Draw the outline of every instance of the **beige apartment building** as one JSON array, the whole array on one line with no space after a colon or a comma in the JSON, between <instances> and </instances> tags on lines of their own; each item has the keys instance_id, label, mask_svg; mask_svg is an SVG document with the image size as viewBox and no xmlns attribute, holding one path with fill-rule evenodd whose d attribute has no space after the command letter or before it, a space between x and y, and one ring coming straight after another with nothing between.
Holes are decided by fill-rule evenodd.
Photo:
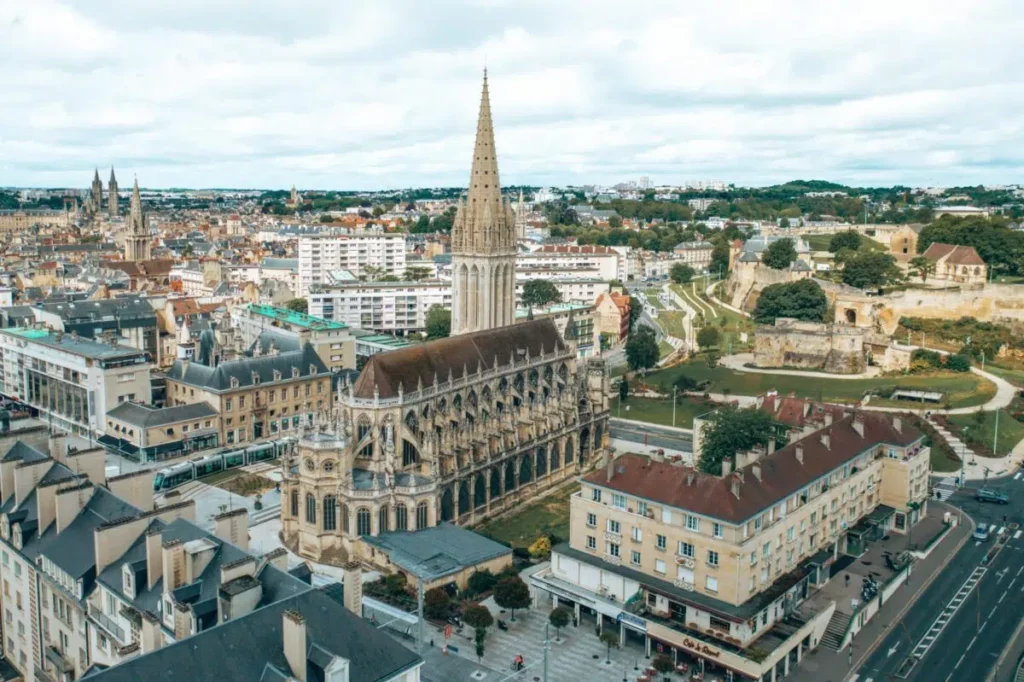
<instances>
[{"instance_id":1,"label":"beige apartment building","mask_svg":"<svg viewBox=\"0 0 1024 682\"><path fill-rule=\"evenodd\" d=\"M531 578L535 589L575 609L577 618L594 618L599 628L615 625L624 641L629 635L659 646L679 661L704 662L732 672L734 680L777 680L820 642L836 606L800 612L799 606L814 590L828 581L828 566L844 553L859 557L869 543L887 533L903 533L926 512L929 453L921 433L897 417L871 413L849 413L839 418L824 413L821 428L793 434L793 441L782 449L738 454L735 462L724 462L722 476L708 475L683 465L628 454L610 461L605 468L582 479L582 489L571 499L570 541L553 549L551 566Z\"/></svg>"}]
</instances>

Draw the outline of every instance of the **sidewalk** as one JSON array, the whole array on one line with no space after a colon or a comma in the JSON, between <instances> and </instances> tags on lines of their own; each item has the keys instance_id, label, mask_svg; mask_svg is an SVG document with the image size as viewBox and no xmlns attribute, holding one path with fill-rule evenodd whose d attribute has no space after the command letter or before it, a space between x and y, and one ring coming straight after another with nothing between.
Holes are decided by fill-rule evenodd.
<instances>
[{"instance_id":1,"label":"sidewalk","mask_svg":"<svg viewBox=\"0 0 1024 682\"><path fill-rule=\"evenodd\" d=\"M883 604L881 610L861 631L854 640L854 665L850 668L848 651L837 652L820 645L804 658L799 667L795 668L787 678L788 682L842 682L870 656L892 627L896 625L903 615L923 593L935 578L954 556L973 531L972 522L966 521L961 525L956 526L930 553L927 559L917 561L912 568L910 588L902 587L887 601ZM932 501L929 505L929 515L941 516L945 511L957 512L949 505Z\"/></svg>"}]
</instances>

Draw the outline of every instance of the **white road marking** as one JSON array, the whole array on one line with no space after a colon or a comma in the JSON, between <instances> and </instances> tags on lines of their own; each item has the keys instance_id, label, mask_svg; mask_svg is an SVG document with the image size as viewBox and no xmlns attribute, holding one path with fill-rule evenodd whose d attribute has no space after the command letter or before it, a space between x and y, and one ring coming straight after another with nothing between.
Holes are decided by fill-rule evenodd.
<instances>
[{"instance_id":1,"label":"white road marking","mask_svg":"<svg viewBox=\"0 0 1024 682\"><path fill-rule=\"evenodd\" d=\"M1006 528L1004 527L1000 527L997 534L1001 536L1005 532Z\"/></svg>"},{"instance_id":2,"label":"white road marking","mask_svg":"<svg viewBox=\"0 0 1024 682\"><path fill-rule=\"evenodd\" d=\"M964 659L966 654L962 654L960 658L956 664L955 663L954 669L958 668L961 663L962 663Z\"/></svg>"},{"instance_id":3,"label":"white road marking","mask_svg":"<svg viewBox=\"0 0 1024 682\"><path fill-rule=\"evenodd\" d=\"M1018 480L1021 478L1022 474L1023 473L1019 472L1015 475L1013 480Z\"/></svg>"},{"instance_id":4,"label":"white road marking","mask_svg":"<svg viewBox=\"0 0 1024 682\"><path fill-rule=\"evenodd\" d=\"M968 651L975 642L977 638L977 635L975 635L967 646L966 649Z\"/></svg>"},{"instance_id":5,"label":"white road marking","mask_svg":"<svg viewBox=\"0 0 1024 682\"><path fill-rule=\"evenodd\" d=\"M979 630L979 634L982 632L987 625L988 621L988 619L986 619Z\"/></svg>"},{"instance_id":6,"label":"white road marking","mask_svg":"<svg viewBox=\"0 0 1024 682\"><path fill-rule=\"evenodd\" d=\"M993 532L996 527L996 525L991 523L988 529L990 533Z\"/></svg>"},{"instance_id":7,"label":"white road marking","mask_svg":"<svg viewBox=\"0 0 1024 682\"><path fill-rule=\"evenodd\" d=\"M1002 602L1006 595L1006 594L1005 590L1003 594L1002 594L997 602L998 603L1002 603Z\"/></svg>"},{"instance_id":8,"label":"white road marking","mask_svg":"<svg viewBox=\"0 0 1024 682\"><path fill-rule=\"evenodd\" d=\"M1009 584L1007 588L1008 590L1012 587L1016 580L1016 578L1014 578Z\"/></svg>"},{"instance_id":9,"label":"white road marking","mask_svg":"<svg viewBox=\"0 0 1024 682\"><path fill-rule=\"evenodd\" d=\"M1024 531L1024 530L1018 530L1013 534L1013 539L1015 540L1019 539Z\"/></svg>"},{"instance_id":10,"label":"white road marking","mask_svg":"<svg viewBox=\"0 0 1024 682\"><path fill-rule=\"evenodd\" d=\"M888 649L887 654L887 658L890 657L896 652L900 645L901 641L897 641L895 645Z\"/></svg>"}]
</instances>

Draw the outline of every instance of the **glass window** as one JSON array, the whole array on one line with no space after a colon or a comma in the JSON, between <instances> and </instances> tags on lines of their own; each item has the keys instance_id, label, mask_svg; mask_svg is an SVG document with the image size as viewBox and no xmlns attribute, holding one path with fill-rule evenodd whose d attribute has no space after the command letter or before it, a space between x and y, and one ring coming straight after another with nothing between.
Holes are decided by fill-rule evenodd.
<instances>
[{"instance_id":1,"label":"glass window","mask_svg":"<svg viewBox=\"0 0 1024 682\"><path fill-rule=\"evenodd\" d=\"M637 509L637 513L641 515L646 516L648 511L647 507L647 503L643 501L638 501L637 504L638 505Z\"/></svg>"},{"instance_id":2,"label":"glass window","mask_svg":"<svg viewBox=\"0 0 1024 682\"><path fill-rule=\"evenodd\" d=\"M620 532L620 524L618 521L609 519L607 523L607 527L608 531L612 533L619 534Z\"/></svg>"},{"instance_id":3,"label":"glass window","mask_svg":"<svg viewBox=\"0 0 1024 682\"><path fill-rule=\"evenodd\" d=\"M713 536L717 538L723 538L723 531L722 524L715 522L713 524Z\"/></svg>"},{"instance_id":4,"label":"glass window","mask_svg":"<svg viewBox=\"0 0 1024 682\"><path fill-rule=\"evenodd\" d=\"M587 536L587 540L586 542L587 548L592 550L596 548L596 540L594 536Z\"/></svg>"},{"instance_id":5,"label":"glass window","mask_svg":"<svg viewBox=\"0 0 1024 682\"><path fill-rule=\"evenodd\" d=\"M718 552L709 549L707 559L707 563L712 566L719 566L719 557Z\"/></svg>"},{"instance_id":6,"label":"glass window","mask_svg":"<svg viewBox=\"0 0 1024 682\"><path fill-rule=\"evenodd\" d=\"M642 542L642 530L637 527L632 527L632 539L638 542Z\"/></svg>"},{"instance_id":7,"label":"glass window","mask_svg":"<svg viewBox=\"0 0 1024 682\"><path fill-rule=\"evenodd\" d=\"M717 577L711 576L710 575L706 577L706 589L711 592L718 592L718 586Z\"/></svg>"},{"instance_id":8,"label":"glass window","mask_svg":"<svg viewBox=\"0 0 1024 682\"><path fill-rule=\"evenodd\" d=\"M592 497L593 501L600 502L601 500L601 490L596 488L592 490Z\"/></svg>"},{"instance_id":9,"label":"glass window","mask_svg":"<svg viewBox=\"0 0 1024 682\"><path fill-rule=\"evenodd\" d=\"M624 495L613 493L611 502L612 506L621 509L626 509L626 498Z\"/></svg>"},{"instance_id":10,"label":"glass window","mask_svg":"<svg viewBox=\"0 0 1024 682\"><path fill-rule=\"evenodd\" d=\"M657 559L655 563L655 571L660 574L665 574L666 570L665 560Z\"/></svg>"},{"instance_id":11,"label":"glass window","mask_svg":"<svg viewBox=\"0 0 1024 682\"><path fill-rule=\"evenodd\" d=\"M673 515L671 510L667 509L662 509L662 522L666 524L671 524L673 521Z\"/></svg>"},{"instance_id":12,"label":"glass window","mask_svg":"<svg viewBox=\"0 0 1024 682\"><path fill-rule=\"evenodd\" d=\"M695 531L699 531L699 518L692 515L688 515L686 521L687 529Z\"/></svg>"},{"instance_id":13,"label":"glass window","mask_svg":"<svg viewBox=\"0 0 1024 682\"><path fill-rule=\"evenodd\" d=\"M586 522L588 527L596 527L596 515L592 513L588 513Z\"/></svg>"},{"instance_id":14,"label":"glass window","mask_svg":"<svg viewBox=\"0 0 1024 682\"><path fill-rule=\"evenodd\" d=\"M678 551L679 555L691 558L695 557L695 549L693 544L685 542L678 542Z\"/></svg>"},{"instance_id":15,"label":"glass window","mask_svg":"<svg viewBox=\"0 0 1024 682\"><path fill-rule=\"evenodd\" d=\"M617 543L607 542L606 545L606 553L614 557L620 557L620 547Z\"/></svg>"},{"instance_id":16,"label":"glass window","mask_svg":"<svg viewBox=\"0 0 1024 682\"><path fill-rule=\"evenodd\" d=\"M664 550L667 546L667 540L666 536L660 534L656 536L656 545L659 550Z\"/></svg>"},{"instance_id":17,"label":"glass window","mask_svg":"<svg viewBox=\"0 0 1024 682\"><path fill-rule=\"evenodd\" d=\"M638 566L641 564L641 553L637 551L631 551L631 564Z\"/></svg>"}]
</instances>

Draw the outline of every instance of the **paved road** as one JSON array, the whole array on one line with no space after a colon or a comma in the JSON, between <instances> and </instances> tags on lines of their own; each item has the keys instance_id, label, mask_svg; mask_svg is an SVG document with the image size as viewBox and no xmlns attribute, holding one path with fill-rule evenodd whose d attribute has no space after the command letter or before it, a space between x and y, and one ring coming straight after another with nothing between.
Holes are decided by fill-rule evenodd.
<instances>
[{"instance_id":1,"label":"paved road","mask_svg":"<svg viewBox=\"0 0 1024 682\"><path fill-rule=\"evenodd\" d=\"M651 425L641 425L623 420L612 418L610 422L609 436L614 439L644 444L653 448L663 448L688 452L692 452L692 436L670 428Z\"/></svg>"},{"instance_id":2,"label":"paved road","mask_svg":"<svg viewBox=\"0 0 1024 682\"><path fill-rule=\"evenodd\" d=\"M957 493L948 502L961 507L981 525L998 530L1004 527L1007 540L1003 548L989 565L984 558L996 545L994 538L987 542L969 541L890 632L866 663L856 671L858 682L889 680L952 682L956 680L985 680L1008 645L1024 613L1021 608L1024 597L1024 530L1012 528L1011 524L1024 522L1024 479L1006 478L989 482L989 487L999 489L1011 496L1010 504L1005 506L977 503L970 488ZM921 654L912 668L906 662L916 648Z\"/></svg>"}]
</instances>

